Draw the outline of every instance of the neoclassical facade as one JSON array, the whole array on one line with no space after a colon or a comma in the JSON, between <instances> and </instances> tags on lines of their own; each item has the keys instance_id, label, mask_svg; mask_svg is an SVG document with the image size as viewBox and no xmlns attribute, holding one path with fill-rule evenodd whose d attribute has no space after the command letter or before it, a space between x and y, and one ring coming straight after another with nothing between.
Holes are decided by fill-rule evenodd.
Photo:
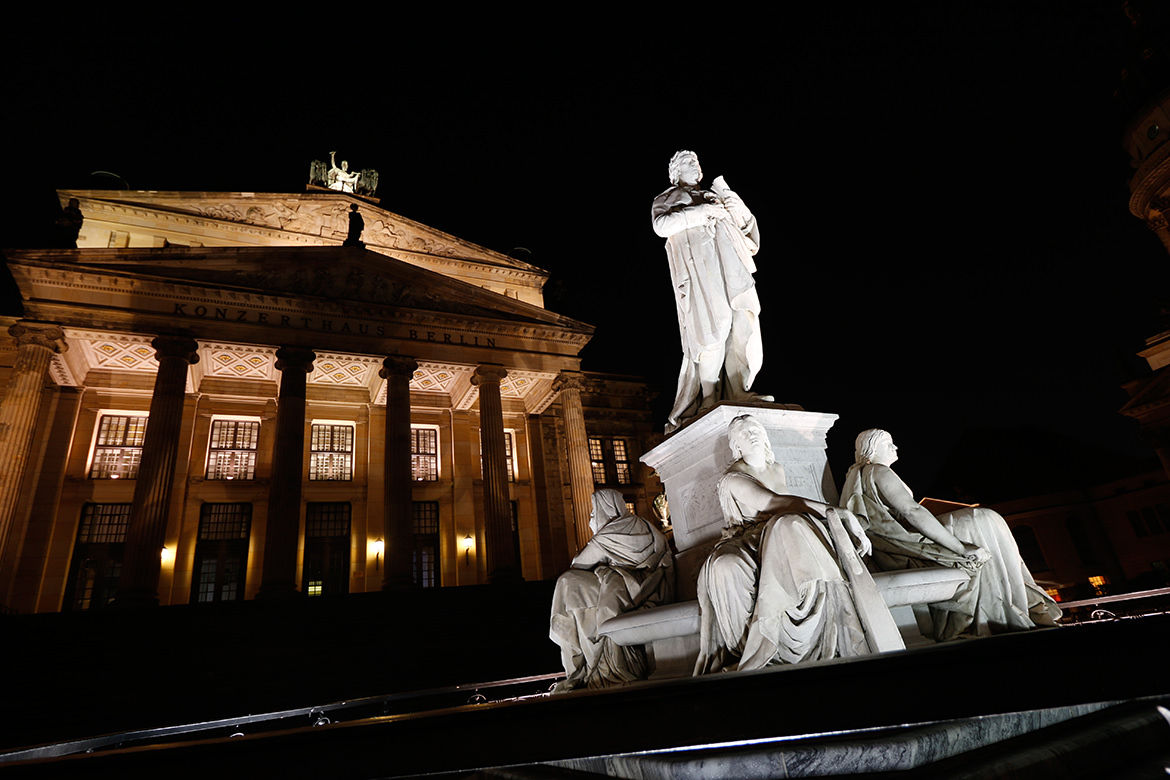
<instances>
[{"instance_id":1,"label":"neoclassical facade","mask_svg":"<svg viewBox=\"0 0 1170 780\"><path fill-rule=\"evenodd\" d=\"M311 192L299 195L61 191L62 206L75 197L84 218L76 249L9 251L8 265L22 296L23 316L2 318L10 338L0 353L0 449L7 465L0 477L0 603L20 613L99 608L111 603L193 603L554 578L588 538L589 497L596 484L618 487L639 513L649 517L659 483L637 458L653 444L646 389L637 379L582 372L579 354L594 328L543 308L545 271L400 217L349 193ZM364 218L363 246L343 246L353 204Z\"/></svg>"}]
</instances>

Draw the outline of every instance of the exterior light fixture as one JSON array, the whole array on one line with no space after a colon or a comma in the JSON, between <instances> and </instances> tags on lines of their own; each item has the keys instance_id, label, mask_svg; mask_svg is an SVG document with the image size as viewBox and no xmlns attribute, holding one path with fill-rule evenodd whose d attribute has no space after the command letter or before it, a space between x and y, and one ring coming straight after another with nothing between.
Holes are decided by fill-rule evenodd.
<instances>
[{"instance_id":1,"label":"exterior light fixture","mask_svg":"<svg viewBox=\"0 0 1170 780\"><path fill-rule=\"evenodd\" d=\"M160 551L160 561L163 565L173 562L174 554L165 544Z\"/></svg>"},{"instance_id":2,"label":"exterior light fixture","mask_svg":"<svg viewBox=\"0 0 1170 780\"><path fill-rule=\"evenodd\" d=\"M463 545L465 553L465 565L469 565L470 561L470 553L474 546L474 538L469 534L463 538Z\"/></svg>"},{"instance_id":3,"label":"exterior light fixture","mask_svg":"<svg viewBox=\"0 0 1170 780\"><path fill-rule=\"evenodd\" d=\"M376 571L380 570L380 559L384 552L384 541L380 538L379 538L371 544L375 553Z\"/></svg>"}]
</instances>

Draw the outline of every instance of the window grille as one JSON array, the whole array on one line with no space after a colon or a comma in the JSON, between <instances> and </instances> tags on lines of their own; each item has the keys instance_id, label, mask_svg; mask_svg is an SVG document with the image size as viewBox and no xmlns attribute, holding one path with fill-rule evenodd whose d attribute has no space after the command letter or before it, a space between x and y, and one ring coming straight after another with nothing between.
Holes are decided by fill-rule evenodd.
<instances>
[{"instance_id":1,"label":"window grille","mask_svg":"<svg viewBox=\"0 0 1170 780\"><path fill-rule=\"evenodd\" d=\"M607 481L605 472L603 446L601 438L589 438L588 441L593 479L595 484L603 484Z\"/></svg>"},{"instance_id":2,"label":"window grille","mask_svg":"<svg viewBox=\"0 0 1170 780\"><path fill-rule=\"evenodd\" d=\"M318 480L348 481L353 479L354 429L352 425L339 424L313 424L311 428L311 442L309 480Z\"/></svg>"},{"instance_id":3,"label":"window grille","mask_svg":"<svg viewBox=\"0 0 1170 780\"><path fill-rule=\"evenodd\" d=\"M99 421L99 426L89 478L94 479L135 479L138 473L148 416L110 415L102 415Z\"/></svg>"},{"instance_id":4,"label":"window grille","mask_svg":"<svg viewBox=\"0 0 1170 780\"><path fill-rule=\"evenodd\" d=\"M439 570L439 502L413 502L412 507L413 534L412 573L416 585L426 588L435 587L439 584L438 574Z\"/></svg>"},{"instance_id":5,"label":"window grille","mask_svg":"<svg viewBox=\"0 0 1170 780\"><path fill-rule=\"evenodd\" d=\"M88 503L84 505L78 536L78 543L121 543L125 541L125 534L129 519L131 504L127 503L111 504L98 504Z\"/></svg>"},{"instance_id":6,"label":"window grille","mask_svg":"<svg viewBox=\"0 0 1170 780\"><path fill-rule=\"evenodd\" d=\"M625 440L615 438L612 442L615 463L616 481L619 484L628 484L632 483L630 465L627 448Z\"/></svg>"},{"instance_id":7,"label":"window grille","mask_svg":"<svg viewBox=\"0 0 1170 780\"><path fill-rule=\"evenodd\" d=\"M217 419L212 421L207 466L206 479L213 480L254 479L259 432L259 421L254 421Z\"/></svg>"},{"instance_id":8,"label":"window grille","mask_svg":"<svg viewBox=\"0 0 1170 780\"><path fill-rule=\"evenodd\" d=\"M416 481L435 481L439 480L438 455L438 431L431 428L411 428L412 479Z\"/></svg>"}]
</instances>

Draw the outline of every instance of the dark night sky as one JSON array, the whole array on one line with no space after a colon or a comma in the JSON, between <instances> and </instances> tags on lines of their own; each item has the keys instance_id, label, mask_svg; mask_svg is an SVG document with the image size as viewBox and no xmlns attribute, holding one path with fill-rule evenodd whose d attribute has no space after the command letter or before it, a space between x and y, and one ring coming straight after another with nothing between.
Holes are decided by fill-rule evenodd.
<instances>
[{"instance_id":1,"label":"dark night sky","mask_svg":"<svg viewBox=\"0 0 1170 780\"><path fill-rule=\"evenodd\" d=\"M708 181L722 173L756 214L763 234L757 281L764 307L765 366L755 389L814 410L841 414L829 441L838 480L851 458L852 438L863 427L886 427L902 445L901 472L910 484L925 490L965 429L1029 425L1130 454L1145 455L1133 423L1115 412L1126 400L1119 386L1143 366L1133 355L1161 325L1170 267L1156 239L1127 211L1127 167L1113 90L1124 61L1125 19L1113 3L1051 2L874 4L859 13L828 3L773 11L756 20L693 18L658 26L616 15L573 15L570 23L529 17L418 15L348 6L338 19L215 10L177 22L110 17L45 19L41 35L6 45L5 85L11 165L4 244L27 245L52 216L54 187L88 186L90 171L114 171L134 189L301 191L311 162L334 149L355 168L378 168L383 207L502 252L521 245L552 276L545 294L549 308L598 326L584 368L646 375L669 406L681 351L662 242L650 229L649 204L667 185L666 162L677 148L698 151Z\"/></svg>"}]
</instances>

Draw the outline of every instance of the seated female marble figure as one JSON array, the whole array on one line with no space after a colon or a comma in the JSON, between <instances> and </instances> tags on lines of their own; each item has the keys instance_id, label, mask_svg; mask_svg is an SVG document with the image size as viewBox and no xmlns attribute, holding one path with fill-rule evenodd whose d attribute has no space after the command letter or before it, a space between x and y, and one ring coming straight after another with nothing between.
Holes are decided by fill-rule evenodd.
<instances>
[{"instance_id":1,"label":"seated female marble figure","mask_svg":"<svg viewBox=\"0 0 1170 780\"><path fill-rule=\"evenodd\" d=\"M735 459L717 486L726 525L724 536L701 568L698 583L700 610L700 653L694 674L737 669L754 669L777 663L793 663L869 654L869 648L849 576L870 578L859 556L869 553L869 542L853 514L817 501L784 494L785 481L782 467L775 462L766 430L753 416L743 415L729 423L729 442ZM852 540L841 524L842 517L851 528Z\"/></svg>"},{"instance_id":2,"label":"seated female marble figure","mask_svg":"<svg viewBox=\"0 0 1170 780\"><path fill-rule=\"evenodd\" d=\"M555 588L550 625L550 638L560 646L566 680L558 684L556 691L561 692L580 687L597 688L638 680L646 676L646 659L642 647L621 647L607 637L598 637L598 629L606 620L628 611L669 603L673 597L674 581L673 561L667 540L655 524L630 513L621 494L614 489L600 489L593 494L590 524L593 536L573 560L570 569L559 577Z\"/></svg>"},{"instance_id":3,"label":"seated female marble figure","mask_svg":"<svg viewBox=\"0 0 1170 780\"><path fill-rule=\"evenodd\" d=\"M980 507L965 508L937 518L914 500L912 492L890 467L897 459L897 448L888 432L872 428L858 435L855 446L855 463L847 474L841 502L864 519L874 548L874 562L885 571L941 565L962 569L970 573L970 581L960 588L952 600L931 605L935 639L939 641L1036 627L1040 625L1054 625L1062 612L1051 597L1037 585L1020 556L1016 543L1003 517L992 510Z\"/></svg>"}]
</instances>

